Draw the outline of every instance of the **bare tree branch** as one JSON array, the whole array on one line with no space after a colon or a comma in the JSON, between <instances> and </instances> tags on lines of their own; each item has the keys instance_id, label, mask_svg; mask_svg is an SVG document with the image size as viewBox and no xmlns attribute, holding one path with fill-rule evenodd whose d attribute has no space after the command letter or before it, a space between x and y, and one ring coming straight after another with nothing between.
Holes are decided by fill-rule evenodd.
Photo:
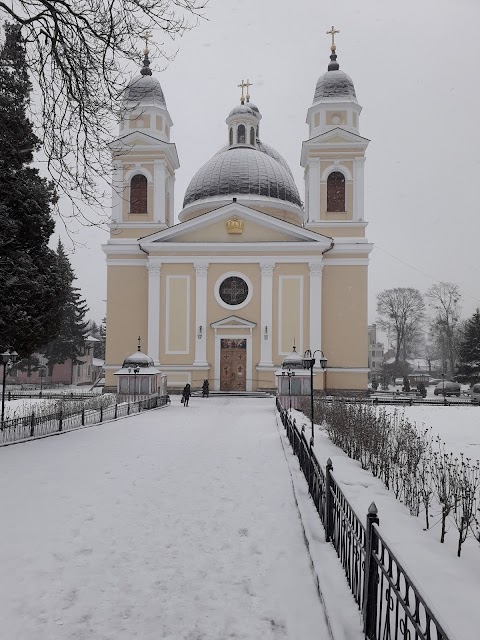
<instances>
[{"instance_id":1,"label":"bare tree branch","mask_svg":"<svg viewBox=\"0 0 480 640\"><path fill-rule=\"evenodd\" d=\"M105 193L102 187L110 173L110 157L107 146L112 134L112 128L119 115L122 94L128 79L125 70L130 62L140 63L139 45L147 30L153 30L157 37L168 36L172 41L193 27L202 15L208 0L81 0L74 2L65 0L12 0L8 3L0 0L0 13L22 25L22 34L25 42L27 64L31 74L38 107L32 116L43 144L47 167L60 195L67 195L72 203L72 212L65 218L74 217L83 224L97 224L100 219ZM164 63L172 59L174 55L156 46L155 55Z\"/></svg>"}]
</instances>

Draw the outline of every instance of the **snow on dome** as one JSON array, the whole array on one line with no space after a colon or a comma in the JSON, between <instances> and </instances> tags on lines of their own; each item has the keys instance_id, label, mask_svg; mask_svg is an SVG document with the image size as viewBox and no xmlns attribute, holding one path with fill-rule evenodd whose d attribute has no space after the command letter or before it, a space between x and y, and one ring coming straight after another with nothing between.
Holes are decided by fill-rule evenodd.
<instances>
[{"instance_id":1,"label":"snow on dome","mask_svg":"<svg viewBox=\"0 0 480 640\"><path fill-rule=\"evenodd\" d=\"M154 362L153 359L139 350L138 350L132 354L125 359L123 363L122 368L126 369L127 368L142 367L146 368L154 366Z\"/></svg>"},{"instance_id":2,"label":"snow on dome","mask_svg":"<svg viewBox=\"0 0 480 640\"><path fill-rule=\"evenodd\" d=\"M228 117L231 117L235 115L251 115L256 117L258 112L258 108L254 109L252 107L249 103L245 104L241 104L234 107L230 112Z\"/></svg>"},{"instance_id":3,"label":"snow on dome","mask_svg":"<svg viewBox=\"0 0 480 640\"><path fill-rule=\"evenodd\" d=\"M284 358L282 365L282 369L304 369L302 356L299 355L296 351L296 347L293 347L293 351L288 355Z\"/></svg>"},{"instance_id":4,"label":"snow on dome","mask_svg":"<svg viewBox=\"0 0 480 640\"><path fill-rule=\"evenodd\" d=\"M313 103L324 102L329 102L348 101L357 103L355 90L353 82L349 75L339 69L335 70L329 70L319 77L316 86Z\"/></svg>"},{"instance_id":5,"label":"snow on dome","mask_svg":"<svg viewBox=\"0 0 480 640\"><path fill-rule=\"evenodd\" d=\"M284 160L278 155L282 162L260 148L244 147L233 147L219 152L204 165L193 177L186 191L183 208L196 201L217 196L234 196L244 194L251 194L264 196L288 202L301 207L302 203L292 175Z\"/></svg>"},{"instance_id":6,"label":"snow on dome","mask_svg":"<svg viewBox=\"0 0 480 640\"><path fill-rule=\"evenodd\" d=\"M147 102L154 102L158 103L162 106L166 107L166 101L159 80L151 75L138 75L133 78L127 86L125 90L125 101L138 103Z\"/></svg>"}]
</instances>

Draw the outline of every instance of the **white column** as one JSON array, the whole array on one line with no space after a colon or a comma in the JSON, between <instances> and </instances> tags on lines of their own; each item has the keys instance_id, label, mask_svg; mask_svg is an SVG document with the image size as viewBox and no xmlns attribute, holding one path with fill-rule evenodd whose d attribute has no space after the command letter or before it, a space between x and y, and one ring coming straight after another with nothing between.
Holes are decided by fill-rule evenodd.
<instances>
[{"instance_id":1,"label":"white column","mask_svg":"<svg viewBox=\"0 0 480 640\"><path fill-rule=\"evenodd\" d=\"M308 222L316 222L320 221L320 158L310 158L308 165Z\"/></svg>"},{"instance_id":2,"label":"white column","mask_svg":"<svg viewBox=\"0 0 480 640\"><path fill-rule=\"evenodd\" d=\"M155 222L165 223L165 218L166 214L165 210L166 202L166 170L165 161L161 160L154 160L154 197L153 220Z\"/></svg>"},{"instance_id":3,"label":"white column","mask_svg":"<svg viewBox=\"0 0 480 640\"><path fill-rule=\"evenodd\" d=\"M122 172L123 168L122 163L118 161L113 161L112 188L112 221L121 222L122 218L122 204L125 193L125 190L123 186L123 181Z\"/></svg>"},{"instance_id":4,"label":"white column","mask_svg":"<svg viewBox=\"0 0 480 640\"><path fill-rule=\"evenodd\" d=\"M147 330L148 334L148 354L154 361L155 365L160 365L160 285L161 267L161 263L148 263L148 326Z\"/></svg>"},{"instance_id":5,"label":"white column","mask_svg":"<svg viewBox=\"0 0 480 640\"><path fill-rule=\"evenodd\" d=\"M194 365L199 365L204 366L208 364L206 360L207 332L207 288L208 262L195 262L194 265L196 274L195 319L195 356Z\"/></svg>"},{"instance_id":6,"label":"white column","mask_svg":"<svg viewBox=\"0 0 480 640\"><path fill-rule=\"evenodd\" d=\"M322 278L323 264L320 262L309 262L310 273L309 285L310 293L310 304L309 333L309 348L313 351L319 349L323 350L322 337L322 331L321 327L322 323Z\"/></svg>"},{"instance_id":7,"label":"white column","mask_svg":"<svg viewBox=\"0 0 480 640\"><path fill-rule=\"evenodd\" d=\"M364 172L365 156L360 158L355 158L354 163L354 197L353 220L364 220Z\"/></svg>"},{"instance_id":8,"label":"white column","mask_svg":"<svg viewBox=\"0 0 480 640\"><path fill-rule=\"evenodd\" d=\"M259 366L273 366L272 353L272 329L273 307L273 274L275 262L260 262L261 274L261 315L260 338L261 343L260 354L260 359Z\"/></svg>"}]
</instances>

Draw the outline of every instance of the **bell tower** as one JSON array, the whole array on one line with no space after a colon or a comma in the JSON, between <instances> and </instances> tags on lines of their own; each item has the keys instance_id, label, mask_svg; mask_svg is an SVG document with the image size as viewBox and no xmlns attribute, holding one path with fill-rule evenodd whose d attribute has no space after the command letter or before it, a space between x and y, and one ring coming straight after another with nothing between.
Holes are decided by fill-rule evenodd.
<instances>
[{"instance_id":1,"label":"bell tower","mask_svg":"<svg viewBox=\"0 0 480 640\"><path fill-rule=\"evenodd\" d=\"M119 135L109 146L112 154L113 173L112 188L112 221L111 225L116 237L124 235L129 237L147 235L161 230L174 224L174 193L175 171L180 166L175 144L170 141L172 122L160 82L152 74L149 57L148 40L150 36L147 32L143 64L139 75L133 78L126 87L121 112Z\"/></svg>"},{"instance_id":2,"label":"bell tower","mask_svg":"<svg viewBox=\"0 0 480 640\"><path fill-rule=\"evenodd\" d=\"M362 222L364 218L364 172L365 152L369 142L359 134L359 119L362 108L358 103L353 82L349 75L342 71L337 60L335 36L340 32L333 27L326 33L332 37L330 61L327 72L321 75L317 81L312 106L308 109L306 121L309 127L309 138L302 146L301 164L305 170L305 225L309 228L335 226Z\"/></svg>"}]
</instances>

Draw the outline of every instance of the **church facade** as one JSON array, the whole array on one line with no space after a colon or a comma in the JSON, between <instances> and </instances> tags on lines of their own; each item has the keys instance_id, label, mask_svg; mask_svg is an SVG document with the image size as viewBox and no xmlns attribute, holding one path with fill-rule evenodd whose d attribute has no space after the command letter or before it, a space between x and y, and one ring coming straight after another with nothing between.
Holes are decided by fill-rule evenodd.
<instances>
[{"instance_id":1,"label":"church facade","mask_svg":"<svg viewBox=\"0 0 480 640\"><path fill-rule=\"evenodd\" d=\"M308 138L301 147L301 164L305 171L305 205L302 201L288 164L275 149L261 140L261 113L248 94L249 84L242 83L242 100L227 116L224 145L193 177L185 194L178 224L174 224L174 178L180 162L171 135L172 122L159 81L151 74L147 49L141 73L126 88L124 113L118 137L111 144L114 171L111 234L103 248L107 261L107 305L106 388L115 388L114 373L136 346L137 335L142 337L142 349L167 376L170 389L189 383L195 388L208 378L211 389L230 391L274 389L276 372L294 344L298 352L321 350L328 361L326 371L315 366L315 388L333 392L366 390L368 378L367 275L371 246L365 237L364 200L364 162L368 140L359 134L360 107L351 78L339 68L333 42L328 70L317 80L313 102L307 112Z\"/></svg>"}]
</instances>

